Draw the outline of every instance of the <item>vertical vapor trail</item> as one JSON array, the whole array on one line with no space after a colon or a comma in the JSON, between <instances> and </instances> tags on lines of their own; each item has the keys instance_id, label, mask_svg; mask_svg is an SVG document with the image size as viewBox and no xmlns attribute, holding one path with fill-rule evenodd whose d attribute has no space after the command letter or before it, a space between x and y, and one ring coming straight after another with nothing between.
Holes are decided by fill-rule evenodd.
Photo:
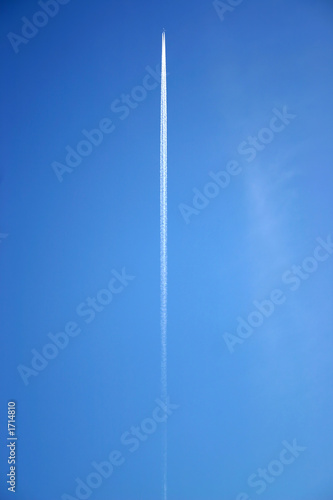
<instances>
[{"instance_id":1,"label":"vertical vapor trail","mask_svg":"<svg viewBox=\"0 0 333 500\"><path fill-rule=\"evenodd\" d=\"M162 50L161 73L161 105L160 128L160 291L161 301L160 308L161 340L161 393L162 399L167 405L167 99L166 76L166 60L165 37L165 31L162 34ZM163 499L167 500L167 425L165 422L163 441Z\"/></svg>"}]
</instances>

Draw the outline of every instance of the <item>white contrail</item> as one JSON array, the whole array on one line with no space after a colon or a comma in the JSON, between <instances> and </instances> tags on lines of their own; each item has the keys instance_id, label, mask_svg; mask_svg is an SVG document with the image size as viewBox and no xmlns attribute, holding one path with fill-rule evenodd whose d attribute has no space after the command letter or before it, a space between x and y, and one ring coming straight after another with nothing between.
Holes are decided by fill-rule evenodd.
<instances>
[{"instance_id":1,"label":"white contrail","mask_svg":"<svg viewBox=\"0 0 333 500\"><path fill-rule=\"evenodd\" d=\"M161 303L160 307L161 339L161 393L162 399L167 405L167 99L166 76L166 60L165 37L165 31L162 34L162 50L161 73L161 106L160 129L160 287ZM165 422L163 441L163 499L167 500L167 425Z\"/></svg>"}]
</instances>

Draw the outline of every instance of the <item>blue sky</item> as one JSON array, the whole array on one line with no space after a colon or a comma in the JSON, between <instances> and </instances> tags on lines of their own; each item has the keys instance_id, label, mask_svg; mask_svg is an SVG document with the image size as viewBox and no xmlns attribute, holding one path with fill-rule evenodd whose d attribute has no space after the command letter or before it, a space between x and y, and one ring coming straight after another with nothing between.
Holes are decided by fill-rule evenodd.
<instances>
[{"instance_id":1,"label":"blue sky","mask_svg":"<svg viewBox=\"0 0 333 500\"><path fill-rule=\"evenodd\" d=\"M168 499L173 500L331 500L333 489L331 474L332 452L332 285L333 256L329 238L332 233L332 88L333 6L329 0L271 0L267 2L245 0L219 16L212 2L108 1L57 3L55 16L35 15L41 8L37 1L3 1L1 6L2 110L0 261L2 284L0 292L2 337L1 362L1 499L10 498L4 478L8 472L6 416L8 400L17 402L17 500L50 500L76 498L76 477L84 481L95 470L91 464L106 461L113 450L119 450L124 461L87 496L92 500L156 500L162 497L162 450L163 422L155 422L153 431L136 440L138 447L132 452L124 434L136 426L150 427L160 394L159 257L159 70L162 29L166 28L168 83L168 380L171 405L178 406L168 418ZM264 481L265 491L250 485L248 477L280 467L284 471ZM53 334L64 347L49 347L49 359L34 370L31 359L52 342ZM23 41L8 33L22 36L26 18L44 24ZM292 463L279 465L284 449L296 442L302 451L287 455ZM235 165L227 185L210 184L213 176L224 176ZM267 318L253 302L266 305ZM72 164L65 162L70 150Z\"/></svg>"}]
</instances>

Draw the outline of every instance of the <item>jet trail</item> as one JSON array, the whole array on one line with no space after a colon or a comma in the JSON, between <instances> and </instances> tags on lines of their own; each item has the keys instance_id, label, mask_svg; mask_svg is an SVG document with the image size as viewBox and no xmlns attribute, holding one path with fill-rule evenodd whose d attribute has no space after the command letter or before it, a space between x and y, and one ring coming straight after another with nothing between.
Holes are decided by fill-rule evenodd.
<instances>
[{"instance_id":1,"label":"jet trail","mask_svg":"<svg viewBox=\"0 0 333 500\"><path fill-rule=\"evenodd\" d=\"M165 33L163 30L162 37L161 85L161 105L160 128L160 314L161 336L161 397L165 404L167 404L167 97L166 74L166 60L165 37ZM165 422L163 441L163 499L167 500L167 425Z\"/></svg>"}]
</instances>

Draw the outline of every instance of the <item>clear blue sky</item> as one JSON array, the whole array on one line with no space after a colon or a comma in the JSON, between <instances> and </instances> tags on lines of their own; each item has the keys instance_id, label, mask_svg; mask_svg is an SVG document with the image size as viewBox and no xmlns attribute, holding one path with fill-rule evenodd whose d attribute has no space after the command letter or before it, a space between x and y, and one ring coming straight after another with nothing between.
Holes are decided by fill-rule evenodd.
<instances>
[{"instance_id":1,"label":"clear blue sky","mask_svg":"<svg viewBox=\"0 0 333 500\"><path fill-rule=\"evenodd\" d=\"M329 238L332 232L333 3L328 0L269 0L245 0L219 16L211 1L108 1L52 3L46 15L36 0L1 1L1 107L2 111L0 183L1 199L0 239L1 303L1 396L0 499L12 498L4 479L7 472L7 401L17 402L17 500L67 500L76 497L76 477L84 481L94 470L91 462L105 462L113 450L120 451L123 462L88 496L92 500L157 500L162 498L162 423L151 420L160 394L159 263L159 69L162 29L166 29L168 81L168 157L169 263L168 370L170 403L179 406L168 419L168 500L331 500L333 494L332 465L332 297L333 250ZM51 358L40 372L32 367L32 358L67 327L67 334L56 338L67 346L45 348ZM132 442L135 452L120 437L137 425L155 425L156 429ZM302 451L282 452L295 441ZM41 25L37 30L22 17ZM272 471L260 478L259 468Z\"/></svg>"}]
</instances>

